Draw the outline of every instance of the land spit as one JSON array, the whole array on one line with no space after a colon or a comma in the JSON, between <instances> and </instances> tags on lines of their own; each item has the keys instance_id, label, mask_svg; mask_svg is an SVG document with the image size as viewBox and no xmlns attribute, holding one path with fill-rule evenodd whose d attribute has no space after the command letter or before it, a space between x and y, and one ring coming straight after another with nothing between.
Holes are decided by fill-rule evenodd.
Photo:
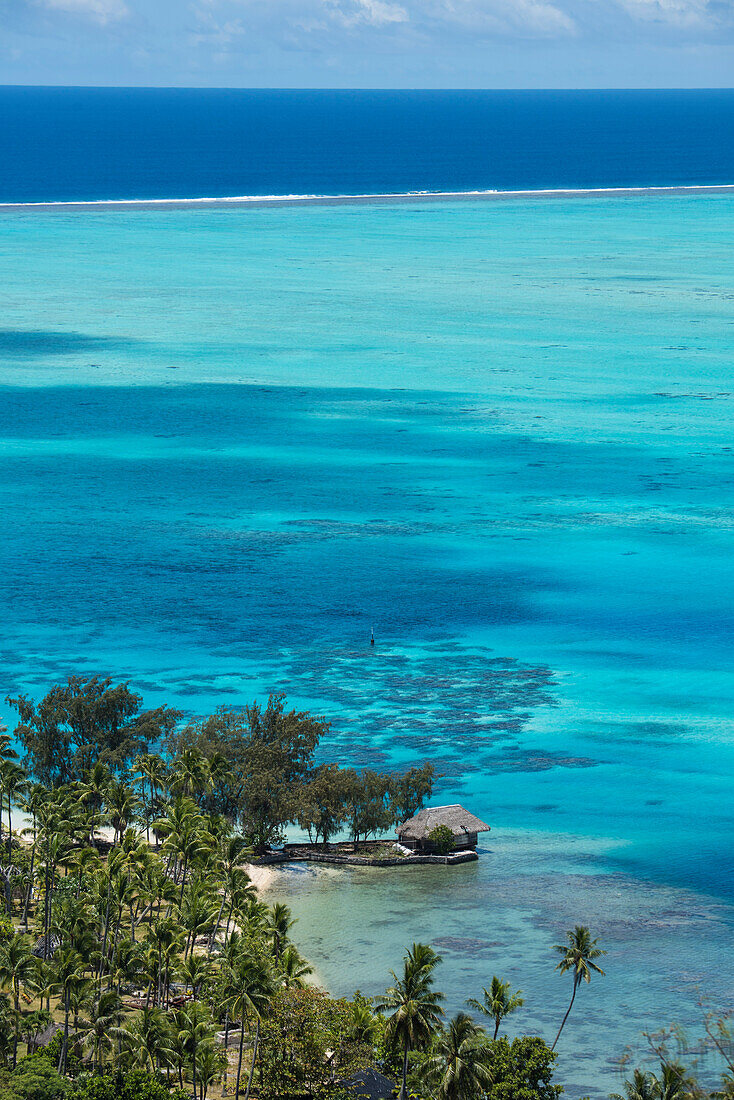
<instances>
[{"instance_id":1,"label":"land spit","mask_svg":"<svg viewBox=\"0 0 734 1100\"><path fill-rule=\"evenodd\" d=\"M325 846L300 843L289 843L278 849L253 858L251 862L255 867L300 862L310 862L335 865L381 867L397 867L430 864L454 865L477 861L478 857L476 850L467 850L446 854L430 854L400 853L393 840L370 842L359 855L359 848L349 842L329 844Z\"/></svg>"}]
</instances>

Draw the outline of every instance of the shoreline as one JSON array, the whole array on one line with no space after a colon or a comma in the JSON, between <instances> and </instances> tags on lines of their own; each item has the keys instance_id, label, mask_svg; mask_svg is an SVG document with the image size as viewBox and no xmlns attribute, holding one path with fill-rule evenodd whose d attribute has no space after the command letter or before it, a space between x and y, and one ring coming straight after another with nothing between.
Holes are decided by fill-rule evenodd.
<instances>
[{"instance_id":1,"label":"shoreline","mask_svg":"<svg viewBox=\"0 0 734 1100\"><path fill-rule=\"evenodd\" d=\"M252 883L258 892L266 892L273 887L276 876L276 872L272 866L262 865L247 863L245 869Z\"/></svg>"},{"instance_id":2,"label":"shoreline","mask_svg":"<svg viewBox=\"0 0 734 1100\"><path fill-rule=\"evenodd\" d=\"M431 202L480 201L502 201L527 199L624 198L670 196L709 196L734 194L734 182L724 184L636 186L618 187L496 190L442 191L438 192L416 191L398 193L249 195L213 197L99 199L81 200L53 200L36 202L0 203L0 213L21 212L81 212L126 210L250 208L337 205L382 205Z\"/></svg>"}]
</instances>

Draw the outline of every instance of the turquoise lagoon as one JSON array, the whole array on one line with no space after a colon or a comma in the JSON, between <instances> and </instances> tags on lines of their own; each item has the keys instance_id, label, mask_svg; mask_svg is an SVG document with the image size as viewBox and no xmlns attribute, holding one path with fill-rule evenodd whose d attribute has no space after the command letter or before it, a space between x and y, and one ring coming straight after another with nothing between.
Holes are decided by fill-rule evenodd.
<instances>
[{"instance_id":1,"label":"turquoise lagoon","mask_svg":"<svg viewBox=\"0 0 734 1100\"><path fill-rule=\"evenodd\" d=\"M462 801L493 825L474 866L389 873L287 869L272 888L297 912L297 941L333 992L380 991L412 939L431 940L443 953L441 983L453 1011L498 972L523 987L527 1005L511 1027L553 1037L569 992L550 950L574 922L589 923L608 949L607 976L583 991L560 1044L559 1076L573 1097L605 1095L620 1084L614 1062L645 1028L698 1020L698 991L726 1007L734 995L732 557L734 357L734 197L653 196L232 209L18 212L0 214L0 272L2 276L0 459L3 693L40 693L71 670L129 677L151 705L164 700L195 714L280 689L333 720L323 757L386 768L432 758L441 776L437 798Z\"/></svg>"}]
</instances>

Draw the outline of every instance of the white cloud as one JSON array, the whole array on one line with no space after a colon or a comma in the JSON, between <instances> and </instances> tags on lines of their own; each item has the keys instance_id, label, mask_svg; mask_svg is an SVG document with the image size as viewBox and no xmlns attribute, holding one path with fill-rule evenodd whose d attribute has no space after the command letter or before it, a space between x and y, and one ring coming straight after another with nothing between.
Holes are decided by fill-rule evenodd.
<instances>
[{"instance_id":1,"label":"white cloud","mask_svg":"<svg viewBox=\"0 0 734 1100\"><path fill-rule=\"evenodd\" d=\"M577 31L575 20L552 0L199 0L194 10L210 35L216 27L232 26L232 9L239 13L237 24L245 11L244 21L250 28L270 26L275 33L286 34L292 29L313 40L341 30L357 33L368 29L392 34L404 26L424 40L439 35L448 35L453 38L518 37L565 37Z\"/></svg>"},{"instance_id":2,"label":"white cloud","mask_svg":"<svg viewBox=\"0 0 734 1100\"><path fill-rule=\"evenodd\" d=\"M46 8L84 17L103 25L121 20L127 17L130 13L125 0L40 0L41 5Z\"/></svg>"},{"instance_id":3,"label":"white cloud","mask_svg":"<svg viewBox=\"0 0 734 1100\"><path fill-rule=\"evenodd\" d=\"M549 0L437 0L431 9L442 22L476 33L514 34L524 36L563 36L575 33L577 25L570 15Z\"/></svg>"},{"instance_id":4,"label":"white cloud","mask_svg":"<svg viewBox=\"0 0 734 1100\"><path fill-rule=\"evenodd\" d=\"M321 0L326 18L343 27L348 28L367 26L378 28L409 21L409 15L405 8L388 0ZM314 25L315 28L319 26L318 20ZM325 25L322 19L320 26ZM300 21L300 27L305 25Z\"/></svg>"},{"instance_id":5,"label":"white cloud","mask_svg":"<svg viewBox=\"0 0 734 1100\"><path fill-rule=\"evenodd\" d=\"M714 27L722 23L727 5L714 5L708 0L618 0L622 7L634 18L648 22L661 23L682 28L691 28Z\"/></svg>"}]
</instances>

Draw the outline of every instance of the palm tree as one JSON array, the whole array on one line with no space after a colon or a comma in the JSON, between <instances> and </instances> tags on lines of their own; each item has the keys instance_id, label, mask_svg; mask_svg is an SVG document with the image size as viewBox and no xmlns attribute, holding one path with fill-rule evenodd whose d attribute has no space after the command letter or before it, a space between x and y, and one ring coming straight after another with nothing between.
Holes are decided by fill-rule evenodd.
<instances>
[{"instance_id":1,"label":"palm tree","mask_svg":"<svg viewBox=\"0 0 734 1100\"><path fill-rule=\"evenodd\" d=\"M224 1005L233 1020L240 1019L240 1036L236 1082L235 1100L239 1100L245 1027L248 1016L254 1016L256 1026L250 1070L245 1093L245 1100L249 1100L254 1070L259 1048L261 1015L269 1006L275 991L275 985L270 968L257 957L244 955L237 959L229 980L229 995Z\"/></svg>"},{"instance_id":2,"label":"palm tree","mask_svg":"<svg viewBox=\"0 0 734 1100\"><path fill-rule=\"evenodd\" d=\"M428 945L414 943L404 960L403 976L399 979L394 971L390 971L395 984L377 1002L377 1011L388 1015L387 1036L403 1046L403 1061L402 1080L399 1100L407 1100L407 1075L409 1054L411 1050L428 1042L437 1026L443 1013L440 1005L443 995L432 990L433 971L440 958Z\"/></svg>"},{"instance_id":3,"label":"palm tree","mask_svg":"<svg viewBox=\"0 0 734 1100\"><path fill-rule=\"evenodd\" d=\"M212 754L208 761L209 783L210 789L218 785L222 786L232 779L232 774L230 766L230 762L223 753L217 751Z\"/></svg>"},{"instance_id":4,"label":"palm tree","mask_svg":"<svg viewBox=\"0 0 734 1100\"><path fill-rule=\"evenodd\" d=\"M146 840L150 843L150 815L154 810L159 789L163 787L166 779L166 764L160 755L148 753L139 755L135 762L140 779L144 804L145 800L145 788L146 780L149 786L150 796L146 811Z\"/></svg>"},{"instance_id":5,"label":"palm tree","mask_svg":"<svg viewBox=\"0 0 734 1100\"><path fill-rule=\"evenodd\" d=\"M66 1068L66 1062L68 1051L69 1019L71 1008L72 996L75 985L84 980L85 963L79 953L72 948L66 948L53 960L54 972L54 979L52 985L61 995L61 1000L64 1012L64 1034L59 1056L58 1071L63 1074Z\"/></svg>"},{"instance_id":6,"label":"palm tree","mask_svg":"<svg viewBox=\"0 0 734 1100\"><path fill-rule=\"evenodd\" d=\"M656 1079L656 1100L692 1100L697 1093L694 1082L690 1077L682 1064L675 1062L661 1063L661 1072L660 1077Z\"/></svg>"},{"instance_id":7,"label":"palm tree","mask_svg":"<svg viewBox=\"0 0 734 1100\"><path fill-rule=\"evenodd\" d=\"M186 959L189 949L193 950L198 935L214 927L217 906L210 881L203 875L190 879L181 896L179 915L180 924L187 934L184 956Z\"/></svg>"},{"instance_id":8,"label":"palm tree","mask_svg":"<svg viewBox=\"0 0 734 1100\"><path fill-rule=\"evenodd\" d=\"M184 748L171 767L172 787L175 792L190 797L194 797L205 791L209 785L210 775L208 761L201 751L195 747Z\"/></svg>"},{"instance_id":9,"label":"palm tree","mask_svg":"<svg viewBox=\"0 0 734 1100\"><path fill-rule=\"evenodd\" d=\"M2 946L0 953L0 987L11 991L16 1019L19 1020L21 987L30 984L38 974L38 962L25 936L16 934ZM18 1031L16 1027L13 1046L13 1068L16 1064L17 1056Z\"/></svg>"},{"instance_id":10,"label":"palm tree","mask_svg":"<svg viewBox=\"0 0 734 1100\"><path fill-rule=\"evenodd\" d=\"M101 861L98 853L95 848L89 847L84 847L80 848L74 848L69 855L69 866L76 869L78 876L76 890L76 898L78 899L82 891L83 880L85 875L89 875L93 871L98 870L101 866Z\"/></svg>"},{"instance_id":11,"label":"palm tree","mask_svg":"<svg viewBox=\"0 0 734 1100\"><path fill-rule=\"evenodd\" d=\"M274 904L268 918L268 925L273 944L273 947L276 963L280 962L282 952L288 941L288 933L295 922L290 910L286 904L278 902Z\"/></svg>"},{"instance_id":12,"label":"palm tree","mask_svg":"<svg viewBox=\"0 0 734 1100\"><path fill-rule=\"evenodd\" d=\"M376 1046L380 1036L381 1026L379 1018L373 1013L369 1002L362 999L354 1001L351 1005L351 1018L349 1030L350 1037L354 1042L372 1047Z\"/></svg>"},{"instance_id":13,"label":"palm tree","mask_svg":"<svg viewBox=\"0 0 734 1100\"><path fill-rule=\"evenodd\" d=\"M31 815L32 825L30 830L26 829L22 830L22 834L31 833L32 837L30 865L21 926L27 929L30 904L33 891L36 853L37 845L37 815L41 806L45 803L49 792L40 784L33 784L27 788L21 801L21 806Z\"/></svg>"},{"instance_id":14,"label":"palm tree","mask_svg":"<svg viewBox=\"0 0 734 1100\"><path fill-rule=\"evenodd\" d=\"M722 1087L711 1095L711 1100L734 1100L734 1076L729 1072L725 1072L722 1078Z\"/></svg>"},{"instance_id":15,"label":"palm tree","mask_svg":"<svg viewBox=\"0 0 734 1100\"><path fill-rule=\"evenodd\" d=\"M190 798L184 796L177 799L169 808L165 818L153 822L154 831L165 837L163 851L168 858L167 871L173 867L174 879L180 886L179 900L182 897L189 869L193 866L202 866L210 855L214 842L212 836L204 827L204 819L195 804Z\"/></svg>"},{"instance_id":16,"label":"palm tree","mask_svg":"<svg viewBox=\"0 0 734 1100\"><path fill-rule=\"evenodd\" d=\"M7 734L6 727L2 726L0 729L0 761L17 759L17 753L12 746L12 738Z\"/></svg>"},{"instance_id":17,"label":"palm tree","mask_svg":"<svg viewBox=\"0 0 734 1100\"><path fill-rule=\"evenodd\" d=\"M194 1001L198 1000L201 989L212 973L212 964L206 955L196 955L192 952L184 961L180 969L180 976L186 984L191 987Z\"/></svg>"},{"instance_id":18,"label":"palm tree","mask_svg":"<svg viewBox=\"0 0 734 1100\"><path fill-rule=\"evenodd\" d=\"M155 1003L160 1006L167 997L167 991L171 972L175 966L177 959L183 948L184 935L175 920L171 918L162 918L152 922L147 931L146 941L150 946L154 959L153 973L156 979L156 986Z\"/></svg>"},{"instance_id":19,"label":"palm tree","mask_svg":"<svg viewBox=\"0 0 734 1100\"><path fill-rule=\"evenodd\" d=\"M283 987L301 989L307 985L306 978L313 973L313 969L300 955L294 945L289 944L282 953L278 970L280 981Z\"/></svg>"},{"instance_id":20,"label":"palm tree","mask_svg":"<svg viewBox=\"0 0 734 1100\"><path fill-rule=\"evenodd\" d=\"M596 964L594 960L605 955L607 952L597 947L598 939L591 939L589 927L577 925L566 933L567 941L565 945L555 945L554 950L560 953L562 957L556 968L563 974L571 970L573 977L573 987L571 1000L551 1049L554 1050L573 1005L577 991L582 980L590 984L592 971L604 977L604 971Z\"/></svg>"},{"instance_id":21,"label":"palm tree","mask_svg":"<svg viewBox=\"0 0 734 1100\"><path fill-rule=\"evenodd\" d=\"M8 863L12 864L12 805L20 799L29 789L24 769L18 764L11 760L5 760L0 763L0 789L6 800L8 819ZM2 812L2 807L0 798L0 817Z\"/></svg>"},{"instance_id":22,"label":"palm tree","mask_svg":"<svg viewBox=\"0 0 734 1100\"><path fill-rule=\"evenodd\" d=\"M92 1070L102 1073L104 1051L112 1049L112 1041L121 1035L121 1026L124 1016L122 1002L117 992L113 990L107 990L92 1001L88 1021L84 1024L85 1035L82 1044L92 1049Z\"/></svg>"},{"instance_id":23,"label":"palm tree","mask_svg":"<svg viewBox=\"0 0 734 1100\"><path fill-rule=\"evenodd\" d=\"M428 1062L426 1069L428 1078L436 1081L435 1100L480 1100L486 1093L493 1082L492 1074L489 1066L489 1054L486 1035L466 1013L460 1012L450 1021L448 1028L436 1044L435 1052Z\"/></svg>"},{"instance_id":24,"label":"palm tree","mask_svg":"<svg viewBox=\"0 0 734 1100\"><path fill-rule=\"evenodd\" d=\"M635 1069L632 1081L625 1081L625 1096L614 1094L610 1096L610 1100L658 1100L658 1081L654 1074Z\"/></svg>"},{"instance_id":25,"label":"palm tree","mask_svg":"<svg viewBox=\"0 0 734 1100\"><path fill-rule=\"evenodd\" d=\"M138 798L134 791L122 781L112 781L108 786L105 797L105 803L114 832L113 845L116 845L130 823L140 803Z\"/></svg>"},{"instance_id":26,"label":"palm tree","mask_svg":"<svg viewBox=\"0 0 734 1100\"><path fill-rule=\"evenodd\" d=\"M51 1017L50 1013L44 1010L37 1010L26 1013L22 1018L20 1030L23 1038L27 1046L27 1055L34 1052L38 1036L48 1027L51 1022Z\"/></svg>"},{"instance_id":27,"label":"palm tree","mask_svg":"<svg viewBox=\"0 0 734 1100\"><path fill-rule=\"evenodd\" d=\"M236 835L222 838L219 845L219 856L218 863L223 879L223 887L220 907L214 927L212 931L209 943L209 953L213 950L220 926L225 904L240 891L250 885L249 875L241 865L245 860L246 843L243 837Z\"/></svg>"},{"instance_id":28,"label":"palm tree","mask_svg":"<svg viewBox=\"0 0 734 1100\"><path fill-rule=\"evenodd\" d=\"M184 1056L190 1056L192 1068L193 1100L197 1100L198 1067L197 1062L197 1056L202 1046L210 1046L213 1033L209 1011L207 1007L197 1002L195 1002L175 1013L175 1034L176 1046Z\"/></svg>"},{"instance_id":29,"label":"palm tree","mask_svg":"<svg viewBox=\"0 0 734 1100\"><path fill-rule=\"evenodd\" d=\"M495 1024L493 1037L496 1041L501 1021L524 1004L521 989L512 993L510 982L501 980L497 976L493 976L489 990L483 987L483 1002L473 998L468 1000L467 1004L483 1014L493 1019Z\"/></svg>"},{"instance_id":30,"label":"palm tree","mask_svg":"<svg viewBox=\"0 0 734 1100\"><path fill-rule=\"evenodd\" d=\"M209 1086L221 1077L223 1072L225 1057L215 1048L211 1042L200 1044L197 1054L198 1076L200 1088L200 1100L207 1100Z\"/></svg>"},{"instance_id":31,"label":"palm tree","mask_svg":"<svg viewBox=\"0 0 734 1100\"><path fill-rule=\"evenodd\" d=\"M102 817L102 809L107 791L112 779L110 769L98 759L86 774L80 788L81 796L88 814L89 831L88 840L90 844L94 844L96 830L100 826Z\"/></svg>"},{"instance_id":32,"label":"palm tree","mask_svg":"<svg viewBox=\"0 0 734 1100\"><path fill-rule=\"evenodd\" d=\"M170 1067L173 1055L171 1025L164 1011L157 1007L150 1008L146 1007L134 1017L126 1035L126 1045L132 1057L134 1065L154 1074L163 1066Z\"/></svg>"}]
</instances>

